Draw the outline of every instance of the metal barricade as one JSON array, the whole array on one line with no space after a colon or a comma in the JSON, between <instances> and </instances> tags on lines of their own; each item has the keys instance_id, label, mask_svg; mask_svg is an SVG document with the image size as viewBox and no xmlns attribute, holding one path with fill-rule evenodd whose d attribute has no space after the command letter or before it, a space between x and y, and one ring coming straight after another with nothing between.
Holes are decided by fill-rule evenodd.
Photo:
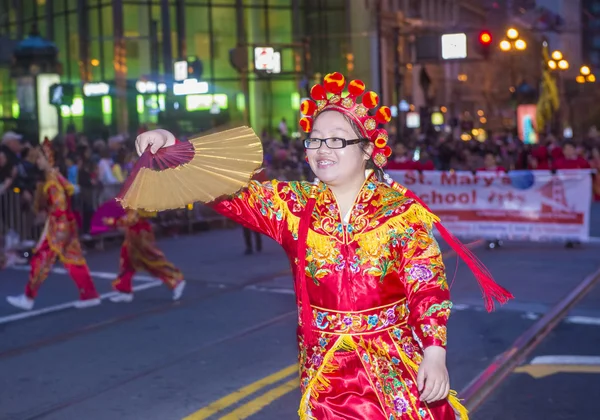
<instances>
[{"instance_id":1,"label":"metal barricade","mask_svg":"<svg viewBox=\"0 0 600 420\"><path fill-rule=\"evenodd\" d=\"M18 236L20 244L24 246L34 245L38 240L43 228L41 221L37 221L33 209L33 197L16 189L0 194L0 238L8 235L12 237ZM95 212L103 203L116 197L122 186L119 184L88 188L76 188L71 202L80 226L80 233L85 240L96 241L101 249L106 239L122 236L121 232L116 230L96 235L90 236L91 220ZM216 212L210 207L199 203L194 203L189 205L184 209L161 212L154 221L155 225L163 230L182 229L191 234L199 224L220 228L226 228L234 225L230 220Z\"/></svg>"},{"instance_id":2,"label":"metal barricade","mask_svg":"<svg viewBox=\"0 0 600 420\"><path fill-rule=\"evenodd\" d=\"M28 193L22 193L18 188L0 194L0 236L8 235L17 237L20 245L27 246L34 245L39 237L43 228L43 223L36 223L36 218L33 212L33 197Z\"/></svg>"}]
</instances>

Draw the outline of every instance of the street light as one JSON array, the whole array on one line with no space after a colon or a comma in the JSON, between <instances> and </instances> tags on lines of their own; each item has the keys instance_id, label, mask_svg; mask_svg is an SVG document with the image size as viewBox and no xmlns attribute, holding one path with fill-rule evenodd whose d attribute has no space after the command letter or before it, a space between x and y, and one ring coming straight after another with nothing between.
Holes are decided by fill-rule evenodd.
<instances>
[{"instance_id":1,"label":"street light","mask_svg":"<svg viewBox=\"0 0 600 420\"><path fill-rule=\"evenodd\" d=\"M514 44L516 49L521 51L526 49L527 45L525 41L521 39L517 39Z\"/></svg>"},{"instance_id":2,"label":"street light","mask_svg":"<svg viewBox=\"0 0 600 420\"><path fill-rule=\"evenodd\" d=\"M576 81L581 84L586 83L594 83L596 80L595 75L591 73L591 70L589 66L585 65L582 65L580 69L580 74L576 77Z\"/></svg>"},{"instance_id":3,"label":"street light","mask_svg":"<svg viewBox=\"0 0 600 420\"><path fill-rule=\"evenodd\" d=\"M512 47L512 45L510 41L506 40L502 40L500 43L500 48L501 50L506 52L510 50Z\"/></svg>"},{"instance_id":4,"label":"street light","mask_svg":"<svg viewBox=\"0 0 600 420\"><path fill-rule=\"evenodd\" d=\"M563 59L558 62L558 65L559 69L563 70L567 70L569 68L569 64L567 60Z\"/></svg>"},{"instance_id":5,"label":"street light","mask_svg":"<svg viewBox=\"0 0 600 420\"><path fill-rule=\"evenodd\" d=\"M506 32L506 38L501 41L499 45L502 51L507 52L513 49L513 48L519 51L523 51L527 48L527 44L524 40L519 37L520 35L517 29L513 28L509 28Z\"/></svg>"},{"instance_id":6,"label":"street light","mask_svg":"<svg viewBox=\"0 0 600 420\"><path fill-rule=\"evenodd\" d=\"M519 36L519 31L514 28L509 28L506 33L508 38L511 40L517 40Z\"/></svg>"},{"instance_id":7,"label":"street light","mask_svg":"<svg viewBox=\"0 0 600 420\"><path fill-rule=\"evenodd\" d=\"M553 51L549 60L547 64L550 70L554 70L558 69L563 71L569 69L569 63L564 57L561 51L556 50Z\"/></svg>"},{"instance_id":8,"label":"street light","mask_svg":"<svg viewBox=\"0 0 600 420\"><path fill-rule=\"evenodd\" d=\"M586 76L590 75L591 73L591 68L585 65L581 67L580 70L581 75Z\"/></svg>"},{"instance_id":9,"label":"street light","mask_svg":"<svg viewBox=\"0 0 600 420\"><path fill-rule=\"evenodd\" d=\"M563 55L561 51L556 50L554 51L553 51L551 55L552 59L558 62L559 61L563 59Z\"/></svg>"}]
</instances>

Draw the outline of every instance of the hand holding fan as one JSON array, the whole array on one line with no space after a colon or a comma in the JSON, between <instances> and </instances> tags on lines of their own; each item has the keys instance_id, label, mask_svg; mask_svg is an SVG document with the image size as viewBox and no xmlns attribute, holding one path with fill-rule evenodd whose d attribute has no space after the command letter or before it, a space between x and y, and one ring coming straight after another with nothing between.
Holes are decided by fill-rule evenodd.
<instances>
[{"instance_id":1,"label":"hand holding fan","mask_svg":"<svg viewBox=\"0 0 600 420\"><path fill-rule=\"evenodd\" d=\"M248 183L256 169L262 165L263 153L261 141L250 127L239 127L194 138L187 142L178 142L173 145L159 149L156 154L152 154L149 146L142 154L133 169L117 199L126 208L155 211L183 208L194 202L210 202L221 196L234 194Z\"/></svg>"}]
</instances>

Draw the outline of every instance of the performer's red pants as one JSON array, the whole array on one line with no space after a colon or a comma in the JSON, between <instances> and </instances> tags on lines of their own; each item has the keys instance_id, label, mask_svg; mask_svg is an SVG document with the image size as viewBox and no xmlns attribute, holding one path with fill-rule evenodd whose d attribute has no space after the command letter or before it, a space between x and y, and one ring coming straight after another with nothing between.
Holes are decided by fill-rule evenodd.
<instances>
[{"instance_id":1,"label":"performer's red pants","mask_svg":"<svg viewBox=\"0 0 600 420\"><path fill-rule=\"evenodd\" d=\"M49 274L58 257L57 253L50 248L47 240L44 240L39 248L32 258L29 281L25 292L26 296L32 299L36 297L38 290ZM90 274L89 269L86 264L78 265L64 263L65 268L77 286L82 300L97 298L99 296L96 290Z\"/></svg>"},{"instance_id":2,"label":"performer's red pants","mask_svg":"<svg viewBox=\"0 0 600 420\"><path fill-rule=\"evenodd\" d=\"M132 293L132 279L138 269L146 271L151 275L158 278L164 282L169 288L174 289L183 278L181 271L165 258L163 253L153 247L147 258L139 255L132 257L127 246L122 246L121 250L120 267L120 271L118 277L113 283L113 287L118 291L122 293Z\"/></svg>"}]
</instances>

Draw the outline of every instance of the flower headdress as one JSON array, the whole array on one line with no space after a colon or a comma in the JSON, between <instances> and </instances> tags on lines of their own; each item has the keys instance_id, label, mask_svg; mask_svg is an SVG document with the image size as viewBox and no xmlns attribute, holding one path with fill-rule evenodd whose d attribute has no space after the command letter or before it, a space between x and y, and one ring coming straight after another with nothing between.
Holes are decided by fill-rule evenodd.
<instances>
[{"instance_id":1,"label":"flower headdress","mask_svg":"<svg viewBox=\"0 0 600 420\"><path fill-rule=\"evenodd\" d=\"M352 80L346 85L345 77L341 73L335 72L326 75L322 84L315 85L311 88L310 95L312 99L308 99L302 102L300 109L303 116L299 123L303 131L307 133L312 131L314 119L321 113L325 111L337 111L350 118L360 130L361 136L371 141L375 147L372 156L374 164L381 168L387 164L387 160L391 153L391 148L387 145L388 137L387 131L379 126L388 123L391 119L391 111L389 107L383 106L378 109L379 97L374 91L367 91L364 82L357 80ZM349 93L343 98L342 94L345 87Z\"/></svg>"},{"instance_id":2,"label":"flower headdress","mask_svg":"<svg viewBox=\"0 0 600 420\"><path fill-rule=\"evenodd\" d=\"M43 141L41 145L41 150L44 156L52 168L55 167L54 150L53 150L51 141L46 137Z\"/></svg>"}]
</instances>

